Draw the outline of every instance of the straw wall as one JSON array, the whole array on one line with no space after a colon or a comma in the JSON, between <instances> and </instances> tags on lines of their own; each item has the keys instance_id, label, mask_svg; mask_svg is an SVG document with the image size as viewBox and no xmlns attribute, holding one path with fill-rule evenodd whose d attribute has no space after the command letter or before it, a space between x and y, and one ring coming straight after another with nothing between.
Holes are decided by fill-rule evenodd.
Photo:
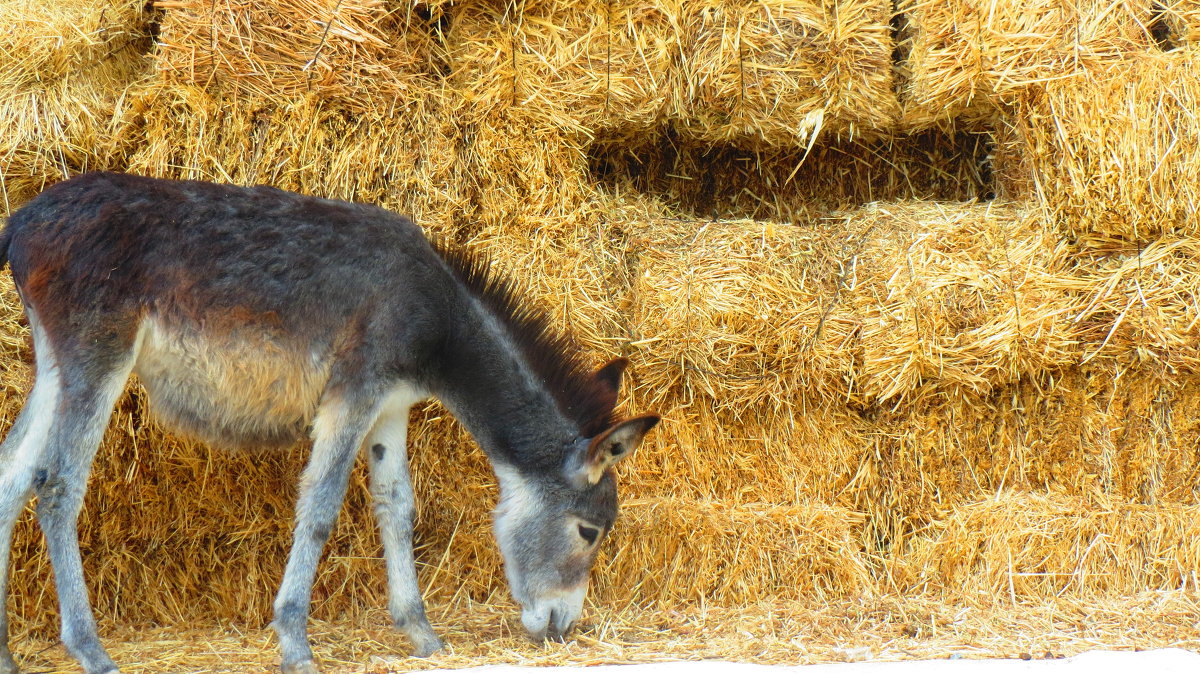
<instances>
[{"instance_id":1,"label":"straw wall","mask_svg":"<svg viewBox=\"0 0 1200 674\"><path fill-rule=\"evenodd\" d=\"M1194 114L1200 103L1200 49L1194 45L1164 53L1148 52L1104 68L1090 70L1075 77L1048 82L1022 97L1017 124L1027 148L1027 159L1037 180L1038 198L1070 234L1078 237L1115 238L1143 242L1165 235L1196 235L1200 230L1197 207L1200 185L1200 123Z\"/></svg>"},{"instance_id":2,"label":"straw wall","mask_svg":"<svg viewBox=\"0 0 1200 674\"><path fill-rule=\"evenodd\" d=\"M145 52L150 46L145 30L146 18L139 0L72 1L36 0L22 3L5 3L0 9L0 22L7 28L0 37L0 130L0 183L5 197L1 205L5 212L37 193L43 186L85 170L102 168L111 164L109 141L117 117L126 106L125 94L129 87L145 75L147 63Z\"/></svg>"},{"instance_id":3,"label":"straw wall","mask_svg":"<svg viewBox=\"0 0 1200 674\"><path fill-rule=\"evenodd\" d=\"M54 134L24 107L0 107L24 150L7 150L3 189L14 206L45 182L100 164L156 176L252 183L375 203L412 215L430 230L487 253L595 357L632 359L626 410L662 412L665 420L620 476L627 507L601 559L594 598L600 605L729 606L788 597L814 603L897 592L943 597L1092 595L1177 586L1193 572L1200 408L1200 239L1195 239L1194 110L1200 107L1189 6L1049 2L1021 9L964 2L902 4L903 22L877 1L474 2L441 3L161 0L152 16L131 9L99 15L116 27L0 72L29 104L85 126ZM266 624L288 544L292 503L304 447L275 456L216 453L169 435L149 421L136 388L120 405L97 463L81 529L90 581L101 614L131 623L190 620ZM496 485L480 452L438 405L414 414L411 458L420 503L417 540L422 580L433 603L508 601L489 527ZM317 580L316 615L338 619L382 604L383 574L361 469ZM17 533L12 604L21 629L53 629L48 564L30 516ZM31 355L11 291L0 314L0 418L12 420L29 384ZM54 64L98 58L94 42L149 34L154 21L158 47L125 49L91 70ZM1180 46L1167 52L1149 28L1156 19ZM75 89L48 83L55 72Z\"/></svg>"},{"instance_id":4,"label":"straw wall","mask_svg":"<svg viewBox=\"0 0 1200 674\"><path fill-rule=\"evenodd\" d=\"M1079 73L1083 67L1111 62L1130 52L1145 51L1151 40L1146 29L1151 17L1149 4L1123 1L1038 0L1034 2L1004 3L958 0L942 2L899 1L897 8L903 17L902 47L909 54L903 69L906 82L900 94L904 103L903 124L918 127L960 119L977 120L995 117L996 108L1029 85Z\"/></svg>"}]
</instances>

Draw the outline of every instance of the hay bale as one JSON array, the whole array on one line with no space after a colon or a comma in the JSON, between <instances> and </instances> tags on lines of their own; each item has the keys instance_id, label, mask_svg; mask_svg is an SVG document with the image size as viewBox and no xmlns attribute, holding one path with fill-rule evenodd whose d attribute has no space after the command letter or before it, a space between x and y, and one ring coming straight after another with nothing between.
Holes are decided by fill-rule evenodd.
<instances>
[{"instance_id":1,"label":"hay bale","mask_svg":"<svg viewBox=\"0 0 1200 674\"><path fill-rule=\"evenodd\" d=\"M288 98L309 93L324 98L337 98L342 105L362 112L386 110L397 100L424 98L434 88L435 58L435 25L411 7L398 8L377 0L275 0L266 3L243 0L156 0L153 6L165 10L160 26L157 64L163 82L232 89L258 99Z\"/></svg>"},{"instance_id":2,"label":"hay bale","mask_svg":"<svg viewBox=\"0 0 1200 674\"><path fill-rule=\"evenodd\" d=\"M130 172L176 179L200 179L241 184L269 184L285 189L339 199L371 202L414 217L418 222L439 232L456 226L451 216L469 206L456 181L455 127L445 121L436 100L417 99L366 114L314 96L256 99L205 90L196 86L159 83L147 88L138 102L143 111L137 124L126 127L119 141Z\"/></svg>"},{"instance_id":3,"label":"hay bale","mask_svg":"<svg viewBox=\"0 0 1200 674\"><path fill-rule=\"evenodd\" d=\"M141 51L146 37L144 29L148 18L144 10L145 2L140 0L28 0L20 3L6 3L0 10L0 22L9 27L0 38L0 87L7 89L29 89L71 76L77 77L98 63L106 61L127 50Z\"/></svg>"},{"instance_id":4,"label":"hay bale","mask_svg":"<svg viewBox=\"0 0 1200 674\"><path fill-rule=\"evenodd\" d=\"M1001 596L1019 600L1031 597L1064 596L1118 596L1148 589L1169 590L1188 586L1200 564L1199 512L1195 505L1166 508L1092 501L1055 494L1004 492L992 498L959 509L949 517L932 525L928 535L915 544L910 560L920 572L920 583L947 595L988 599Z\"/></svg>"},{"instance_id":5,"label":"hay bale","mask_svg":"<svg viewBox=\"0 0 1200 674\"><path fill-rule=\"evenodd\" d=\"M1069 236L1095 240L1094 245L1108 246L1107 238L1143 243L1164 235L1195 235L1200 229L1196 206L1200 197L1200 124L1193 113L1200 105L1200 49L1191 46L1166 53L1144 53L1106 69L1045 83L1024 95L1015 118L1025 146L1025 158L1037 187L1036 197Z\"/></svg>"},{"instance_id":6,"label":"hay bale","mask_svg":"<svg viewBox=\"0 0 1200 674\"><path fill-rule=\"evenodd\" d=\"M1029 85L1080 73L1082 68L1109 63L1131 53L1144 51L1153 43L1145 27L1150 23L1150 6L1136 2L1097 0L1043 0L1011 4L966 0L933 3L916 0L902 0L896 5L903 19L902 49L908 54L901 96L904 110L900 125L909 129L921 129L956 119L994 121L1000 107Z\"/></svg>"},{"instance_id":7,"label":"hay bale","mask_svg":"<svg viewBox=\"0 0 1200 674\"><path fill-rule=\"evenodd\" d=\"M0 19L12 28L0 37L0 154L0 208L7 214L48 184L87 170L120 165L111 148L111 138L127 105L126 93L147 74L146 52L150 47L143 1L113 0L104 2L39 0L21 3L7 3L0 10Z\"/></svg>"},{"instance_id":8,"label":"hay bale","mask_svg":"<svg viewBox=\"0 0 1200 674\"><path fill-rule=\"evenodd\" d=\"M559 128L591 135L602 132L629 138L662 120L675 85L672 73L678 50L678 3L640 0L589 0L583 3L565 3L554 0L470 3L452 8L446 50L456 91L481 114L512 108L535 114Z\"/></svg>"},{"instance_id":9,"label":"hay bale","mask_svg":"<svg viewBox=\"0 0 1200 674\"><path fill-rule=\"evenodd\" d=\"M893 91L890 4L876 0L840 0L834 3L805 0L690 0L683 3L681 13L683 52L679 68L683 83L674 113L683 119L682 131L709 142L728 142L735 139L755 145L809 148L823 132L844 139L888 135L900 111Z\"/></svg>"}]
</instances>

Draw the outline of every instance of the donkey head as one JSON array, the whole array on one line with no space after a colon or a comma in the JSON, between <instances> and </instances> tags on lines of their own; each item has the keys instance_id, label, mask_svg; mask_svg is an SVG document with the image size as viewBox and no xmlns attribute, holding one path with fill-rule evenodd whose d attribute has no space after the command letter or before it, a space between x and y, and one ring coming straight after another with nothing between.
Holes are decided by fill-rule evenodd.
<instances>
[{"instance_id":1,"label":"donkey head","mask_svg":"<svg viewBox=\"0 0 1200 674\"><path fill-rule=\"evenodd\" d=\"M561 464L550 474L532 475L496 465L501 485L501 499L494 513L494 530L505 561L505 569L513 595L522 605L522 622L531 639L560 638L570 631L581 613L591 571L600 545L612 528L618 511L616 484L611 467L633 453L645 435L660 419L655 415L644 415L615 424L592 437L572 437L563 442ZM596 381L610 388L613 405L626 361L619 358L592 375Z\"/></svg>"}]
</instances>

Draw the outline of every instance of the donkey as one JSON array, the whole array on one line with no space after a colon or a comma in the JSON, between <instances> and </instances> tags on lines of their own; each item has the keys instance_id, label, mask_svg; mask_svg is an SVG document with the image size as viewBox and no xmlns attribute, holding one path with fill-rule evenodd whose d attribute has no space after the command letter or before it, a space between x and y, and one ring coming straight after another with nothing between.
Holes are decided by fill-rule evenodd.
<instances>
[{"instance_id":1,"label":"donkey","mask_svg":"<svg viewBox=\"0 0 1200 674\"><path fill-rule=\"evenodd\" d=\"M551 330L547 319L472 253L429 241L412 221L374 206L304 196L268 187L243 187L92 172L52 186L11 216L0 237L0 268L7 260L31 328L36 362L35 386L0 450L0 610L5 605L13 524L33 493L55 575L64 644L88 674L118 671L100 642L83 577L76 525L91 465L114 406L132 372L137 374L157 414L168 426L221 447L285 447L309 429L314 444L300 483L292 545L274 607L273 625L280 643L283 673L317 673L306 631L311 589L319 558L342 504L349 473L361 448L369 463L371 495L384 549L391 618L423 657L443 646L427 619L416 577L412 544L414 500L407 463L406 437L409 410L416 402L435 396L458 418L489 457L501 488L493 526L523 626L535 642L568 634L580 614L597 548L613 526L618 507L612 466L632 453L660 417L650 414L617 422L613 413L626 360L618 358L592 373L567 338ZM0 611L0 674L19 672L8 647L7 615Z\"/></svg>"}]
</instances>

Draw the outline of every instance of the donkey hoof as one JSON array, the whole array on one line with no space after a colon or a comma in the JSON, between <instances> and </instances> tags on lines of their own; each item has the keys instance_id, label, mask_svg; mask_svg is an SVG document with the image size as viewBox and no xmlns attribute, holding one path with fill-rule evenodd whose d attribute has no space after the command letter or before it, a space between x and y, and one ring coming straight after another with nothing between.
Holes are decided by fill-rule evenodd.
<instances>
[{"instance_id":1,"label":"donkey hoof","mask_svg":"<svg viewBox=\"0 0 1200 674\"><path fill-rule=\"evenodd\" d=\"M300 663L286 664L281 667L282 674L319 674L319 669L311 659Z\"/></svg>"}]
</instances>

